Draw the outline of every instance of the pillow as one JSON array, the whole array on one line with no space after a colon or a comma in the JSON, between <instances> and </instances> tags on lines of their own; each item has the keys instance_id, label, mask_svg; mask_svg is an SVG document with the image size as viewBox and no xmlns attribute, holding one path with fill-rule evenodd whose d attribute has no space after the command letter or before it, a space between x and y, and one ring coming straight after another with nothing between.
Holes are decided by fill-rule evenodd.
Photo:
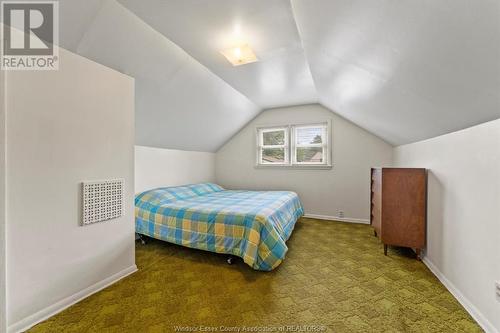
<instances>
[{"instance_id":1,"label":"pillow","mask_svg":"<svg viewBox=\"0 0 500 333\"><path fill-rule=\"evenodd\" d=\"M156 205L154 206L165 204L173 201L189 199L190 198L224 190L221 186L211 183L198 183L200 184L195 184L180 186L159 188L146 191L141 193L136 196L135 201L136 206L145 204L148 205Z\"/></svg>"}]
</instances>

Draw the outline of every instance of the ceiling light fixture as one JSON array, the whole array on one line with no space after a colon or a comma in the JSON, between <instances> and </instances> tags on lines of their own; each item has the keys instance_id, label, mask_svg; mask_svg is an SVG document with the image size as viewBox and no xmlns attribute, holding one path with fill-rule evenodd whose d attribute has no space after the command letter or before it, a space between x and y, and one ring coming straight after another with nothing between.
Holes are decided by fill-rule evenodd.
<instances>
[{"instance_id":1,"label":"ceiling light fixture","mask_svg":"<svg viewBox=\"0 0 500 333\"><path fill-rule=\"evenodd\" d=\"M257 57L251 48L246 43L245 45L228 49L221 51L221 54L225 56L225 57L233 66L237 66L254 62L258 61Z\"/></svg>"}]
</instances>

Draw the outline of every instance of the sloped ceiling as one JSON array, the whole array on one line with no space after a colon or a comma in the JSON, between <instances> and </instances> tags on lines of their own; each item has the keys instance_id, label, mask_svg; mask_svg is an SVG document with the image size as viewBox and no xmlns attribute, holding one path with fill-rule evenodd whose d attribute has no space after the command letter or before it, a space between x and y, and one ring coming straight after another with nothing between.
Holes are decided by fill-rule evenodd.
<instances>
[{"instance_id":1,"label":"sloped ceiling","mask_svg":"<svg viewBox=\"0 0 500 333\"><path fill-rule=\"evenodd\" d=\"M316 0L291 0L314 81L322 104L364 128L378 135L393 144L402 144L429 138L500 117L500 1L494 0Z\"/></svg>"},{"instance_id":2,"label":"sloped ceiling","mask_svg":"<svg viewBox=\"0 0 500 333\"><path fill-rule=\"evenodd\" d=\"M118 0L125 6L158 31L167 37L212 71L262 108L267 108L297 104L313 103L318 101L317 95L304 53L293 14L290 2L282 0L222 0L210 1L188 0L177 1L151 0L146 2L134 0ZM239 38L250 45L259 58L259 62L234 67L221 55L219 51L229 48Z\"/></svg>"},{"instance_id":3,"label":"sloped ceiling","mask_svg":"<svg viewBox=\"0 0 500 333\"><path fill-rule=\"evenodd\" d=\"M60 0L60 37L62 46L136 78L136 142L143 145L190 150L215 151L236 132L264 108L317 102L395 145L417 141L446 133L500 117L500 0L313 0L122 0ZM250 43L260 61L233 68L218 52L230 46L236 37Z\"/></svg>"},{"instance_id":4,"label":"sloped ceiling","mask_svg":"<svg viewBox=\"0 0 500 333\"><path fill-rule=\"evenodd\" d=\"M136 81L136 144L177 149L203 151L215 151L261 110L257 105L194 59L178 46L136 16L116 1L94 1L62 0L60 4L60 15L61 45L83 56L134 77Z\"/></svg>"}]
</instances>

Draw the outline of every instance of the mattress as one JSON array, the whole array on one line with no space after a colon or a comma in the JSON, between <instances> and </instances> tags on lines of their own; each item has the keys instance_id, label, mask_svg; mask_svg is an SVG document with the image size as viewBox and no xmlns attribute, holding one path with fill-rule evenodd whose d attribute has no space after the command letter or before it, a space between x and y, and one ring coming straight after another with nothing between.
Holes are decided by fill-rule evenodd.
<instances>
[{"instance_id":1,"label":"mattress","mask_svg":"<svg viewBox=\"0 0 500 333\"><path fill-rule=\"evenodd\" d=\"M136 196L135 202L136 232L153 238L188 247L241 257L247 265L257 270L269 271L277 267L283 260L288 250L286 242L290 236L299 217L303 215L303 207L296 193L287 191L260 191L226 190L218 185L210 183L183 186L159 188L147 191Z\"/></svg>"}]
</instances>

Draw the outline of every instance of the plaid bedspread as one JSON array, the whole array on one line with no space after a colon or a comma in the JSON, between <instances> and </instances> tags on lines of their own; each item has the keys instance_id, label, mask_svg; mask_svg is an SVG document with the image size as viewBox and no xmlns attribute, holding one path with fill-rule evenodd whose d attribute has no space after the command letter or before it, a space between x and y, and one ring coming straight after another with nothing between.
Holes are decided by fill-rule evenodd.
<instances>
[{"instance_id":1,"label":"plaid bedspread","mask_svg":"<svg viewBox=\"0 0 500 333\"><path fill-rule=\"evenodd\" d=\"M296 193L284 191L241 191L225 190L216 184L206 183L185 186L154 189L137 195L135 200L136 232L158 239L185 246L220 253L231 254L243 258L244 262L256 270L271 271L282 262L288 249L285 243L291 235L296 221L303 213L303 208Z\"/></svg>"}]
</instances>

